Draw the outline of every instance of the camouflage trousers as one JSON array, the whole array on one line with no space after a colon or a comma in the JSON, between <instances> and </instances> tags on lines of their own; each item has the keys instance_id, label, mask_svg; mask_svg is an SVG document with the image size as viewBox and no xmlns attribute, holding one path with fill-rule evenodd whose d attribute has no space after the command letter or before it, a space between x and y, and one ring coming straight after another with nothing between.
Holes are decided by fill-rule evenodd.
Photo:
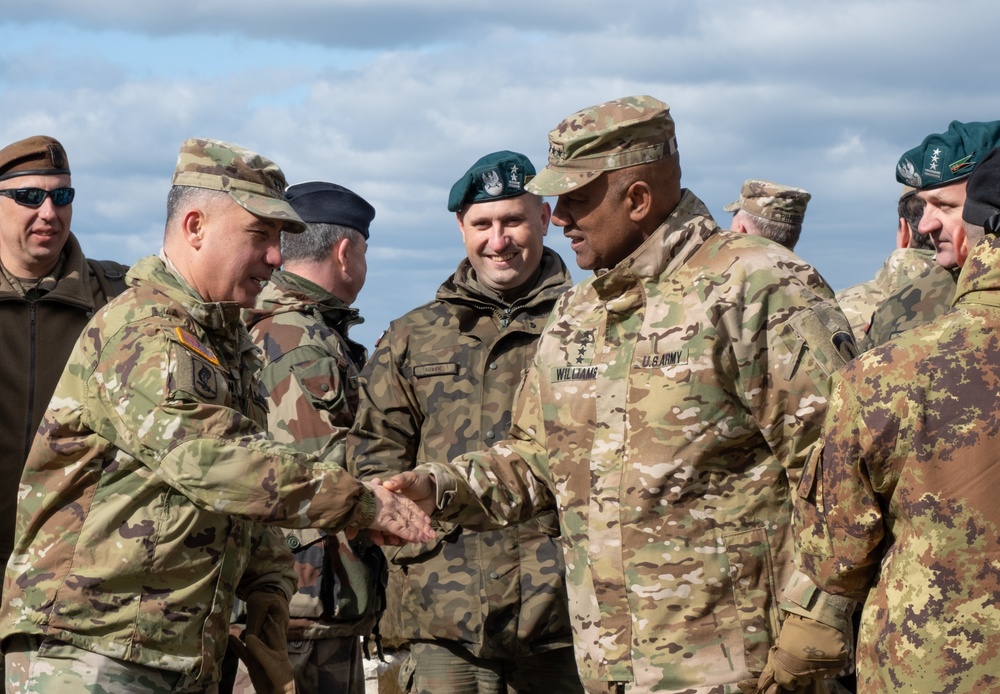
<instances>
[{"instance_id":1,"label":"camouflage trousers","mask_svg":"<svg viewBox=\"0 0 1000 694\"><path fill-rule=\"evenodd\" d=\"M9 638L5 644L5 684L7 694L53 694L57 693L120 694L168 694L193 693L217 694L217 685L195 686L181 673L153 668L104 656L49 638L16 635Z\"/></svg>"},{"instance_id":2,"label":"camouflage trousers","mask_svg":"<svg viewBox=\"0 0 1000 694\"><path fill-rule=\"evenodd\" d=\"M557 694L570 694L584 691L578 675L573 648L566 647L524 657L497 659L477 658L460 646L446 642L413 642L410 648L410 655L400 671L400 689L409 694L528 694L542 692Z\"/></svg>"},{"instance_id":3,"label":"camouflage trousers","mask_svg":"<svg viewBox=\"0 0 1000 694\"><path fill-rule=\"evenodd\" d=\"M350 637L297 641L289 642L288 652L295 676L296 694L365 694L365 686L360 637ZM232 694L255 694L255 689L251 683L245 665L240 661Z\"/></svg>"}]
</instances>

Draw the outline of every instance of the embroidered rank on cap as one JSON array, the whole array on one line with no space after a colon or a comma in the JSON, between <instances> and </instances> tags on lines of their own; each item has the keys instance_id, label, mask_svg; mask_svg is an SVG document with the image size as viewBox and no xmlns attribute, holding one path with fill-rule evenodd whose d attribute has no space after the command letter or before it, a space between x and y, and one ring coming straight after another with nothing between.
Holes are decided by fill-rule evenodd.
<instances>
[{"instance_id":1,"label":"embroidered rank on cap","mask_svg":"<svg viewBox=\"0 0 1000 694\"><path fill-rule=\"evenodd\" d=\"M203 344L193 335L180 327L176 327L175 329L179 342L187 348L205 359L216 366L221 366L217 357L211 349Z\"/></svg>"}]
</instances>

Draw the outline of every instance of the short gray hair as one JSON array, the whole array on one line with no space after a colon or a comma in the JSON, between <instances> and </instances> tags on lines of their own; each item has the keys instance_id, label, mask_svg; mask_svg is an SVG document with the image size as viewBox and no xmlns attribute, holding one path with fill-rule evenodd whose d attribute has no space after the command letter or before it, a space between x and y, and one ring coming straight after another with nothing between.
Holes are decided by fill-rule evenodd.
<instances>
[{"instance_id":1,"label":"short gray hair","mask_svg":"<svg viewBox=\"0 0 1000 694\"><path fill-rule=\"evenodd\" d=\"M228 193L215 190L192 186L178 186L171 186L167 199L167 213L166 224L168 228L182 212L191 206L199 206L209 201L214 201L224 197L229 198Z\"/></svg>"},{"instance_id":2,"label":"short gray hair","mask_svg":"<svg viewBox=\"0 0 1000 694\"><path fill-rule=\"evenodd\" d=\"M281 254L285 261L295 261L318 262L326 259L335 244L344 239L349 239L352 244L364 238L362 234L353 228L337 224L323 223L308 223L304 232L300 233L293 233L281 232Z\"/></svg>"},{"instance_id":3,"label":"short gray hair","mask_svg":"<svg viewBox=\"0 0 1000 694\"><path fill-rule=\"evenodd\" d=\"M793 251L799 239L802 231L802 224L796 224L768 219L740 209L735 215L745 215L744 219L751 224L760 236L767 238L780 244Z\"/></svg>"}]
</instances>

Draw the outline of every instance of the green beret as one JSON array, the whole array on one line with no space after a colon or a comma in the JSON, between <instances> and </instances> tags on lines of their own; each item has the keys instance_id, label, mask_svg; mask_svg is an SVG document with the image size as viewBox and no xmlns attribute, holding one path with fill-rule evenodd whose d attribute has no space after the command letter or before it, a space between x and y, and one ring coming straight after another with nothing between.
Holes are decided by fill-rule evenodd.
<instances>
[{"instance_id":1,"label":"green beret","mask_svg":"<svg viewBox=\"0 0 1000 694\"><path fill-rule=\"evenodd\" d=\"M525 185L528 180L535 175L535 170L529 159L522 154L510 151L499 151L481 157L452 187L449 196L447 209L455 213L465 205L521 196L527 191Z\"/></svg>"},{"instance_id":2,"label":"green beret","mask_svg":"<svg viewBox=\"0 0 1000 694\"><path fill-rule=\"evenodd\" d=\"M283 230L289 232L300 232L305 230L305 224L284 198L284 192L287 185L283 172L274 162L246 149L223 141L201 138L191 138L182 143L171 185L196 187L225 192L238 204L252 214L260 218L274 220L283 224Z\"/></svg>"},{"instance_id":3,"label":"green beret","mask_svg":"<svg viewBox=\"0 0 1000 694\"><path fill-rule=\"evenodd\" d=\"M751 179L744 182L739 199L723 208L726 212L734 212L740 209L757 216L774 221L792 224L802 224L811 194L802 189L760 180Z\"/></svg>"},{"instance_id":4,"label":"green beret","mask_svg":"<svg viewBox=\"0 0 1000 694\"><path fill-rule=\"evenodd\" d=\"M584 109L563 120L548 134L549 144L548 164L528 185L528 191L545 196L556 196L587 184L603 172L652 162L677 153L677 146L673 122L668 105L650 96L630 96Z\"/></svg>"},{"instance_id":5,"label":"green beret","mask_svg":"<svg viewBox=\"0 0 1000 694\"><path fill-rule=\"evenodd\" d=\"M46 136L33 136L11 144L0 150L0 181L20 176L33 175L71 175L65 150L59 141L54 138Z\"/></svg>"},{"instance_id":6,"label":"green beret","mask_svg":"<svg viewBox=\"0 0 1000 694\"><path fill-rule=\"evenodd\" d=\"M963 123L953 120L946 132L927 136L921 144L903 154L896 167L896 178L898 182L912 187L919 191L935 188L954 183L970 176L978 163L987 153L1000 143L1000 121Z\"/></svg>"}]
</instances>

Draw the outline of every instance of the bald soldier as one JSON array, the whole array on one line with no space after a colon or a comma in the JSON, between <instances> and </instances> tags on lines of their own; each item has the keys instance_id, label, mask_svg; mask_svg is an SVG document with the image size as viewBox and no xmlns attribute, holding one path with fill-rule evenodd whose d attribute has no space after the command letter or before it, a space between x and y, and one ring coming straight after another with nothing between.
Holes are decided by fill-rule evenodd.
<instances>
[{"instance_id":1,"label":"bald soldier","mask_svg":"<svg viewBox=\"0 0 1000 694\"><path fill-rule=\"evenodd\" d=\"M486 451L467 454L448 464L426 463L385 483L413 497L440 519L488 528L558 510L578 668L589 693L663 692L708 694L777 683L791 687L836 673L849 659L844 631L852 602L821 593L793 565L792 504L807 448L815 441L831 375L854 352L851 331L820 274L784 247L762 238L720 230L694 193L683 188L674 125L667 105L649 96L632 96L587 108L568 117L549 133L549 164L527 186L534 194L559 196L552 217L568 239L580 267L595 272L558 300L518 395L509 437Z\"/></svg>"},{"instance_id":2,"label":"bald soldier","mask_svg":"<svg viewBox=\"0 0 1000 694\"><path fill-rule=\"evenodd\" d=\"M802 189L760 180L748 179L743 184L739 199L725 206L724 211L733 213L730 230L739 233L744 233L767 238L793 250L800 237L807 205L812 195Z\"/></svg>"},{"instance_id":3,"label":"bald soldier","mask_svg":"<svg viewBox=\"0 0 1000 694\"><path fill-rule=\"evenodd\" d=\"M289 598L296 586L290 556L275 526L371 527L411 541L430 538L427 517L384 489L358 482L340 467L274 442L267 434L265 408L256 377L260 362L240 317L281 262L279 242L281 231L300 232L305 225L283 198L285 176L273 162L255 153L219 140L189 139L182 144L167 203L167 220L161 254L141 259L129 272L130 289L95 315L77 342L32 446L21 481L15 547L6 571L0 630L4 644L7 690L25 693L94 691L215 692L226 647L234 595L248 602L246 639L231 644L246 660L259 692L282 691L292 678L285 640Z\"/></svg>"}]
</instances>

